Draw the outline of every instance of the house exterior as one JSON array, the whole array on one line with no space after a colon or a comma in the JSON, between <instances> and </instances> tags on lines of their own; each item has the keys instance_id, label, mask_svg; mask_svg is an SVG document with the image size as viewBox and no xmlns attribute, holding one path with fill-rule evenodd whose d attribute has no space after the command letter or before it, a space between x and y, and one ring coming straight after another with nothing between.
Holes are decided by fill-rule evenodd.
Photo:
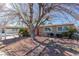
<instances>
[{"instance_id":1,"label":"house exterior","mask_svg":"<svg viewBox=\"0 0 79 59\"><path fill-rule=\"evenodd\" d=\"M48 36L48 34L52 34L51 33L55 35L55 34L59 34L63 32L67 32L69 30L67 28L71 27L75 29L75 28L74 24L58 24L60 25L57 24L55 25L40 25L36 31L36 35L44 36Z\"/></svg>"},{"instance_id":2,"label":"house exterior","mask_svg":"<svg viewBox=\"0 0 79 59\"><path fill-rule=\"evenodd\" d=\"M53 24L49 24L49 25L41 25L35 30L35 35L37 35L37 36L48 36L48 34L53 34L56 35L56 34L59 34L63 32L67 32L68 30L67 27L72 27L72 28L77 29L75 28L74 24L55 24L54 26ZM2 32L3 27L6 31L5 31L6 33L12 31L12 34L14 32L15 33L15 32L18 32L18 31L21 27L14 27L14 26L0 26L0 28ZM28 28L27 28L28 29ZM7 30L8 29L8 30ZM28 31L29 31L29 30Z\"/></svg>"},{"instance_id":3,"label":"house exterior","mask_svg":"<svg viewBox=\"0 0 79 59\"><path fill-rule=\"evenodd\" d=\"M9 34L13 34L17 33L18 35L18 32L21 27L9 26L10 25L3 26L5 25L0 25L0 35L5 34L3 33Z\"/></svg>"}]
</instances>

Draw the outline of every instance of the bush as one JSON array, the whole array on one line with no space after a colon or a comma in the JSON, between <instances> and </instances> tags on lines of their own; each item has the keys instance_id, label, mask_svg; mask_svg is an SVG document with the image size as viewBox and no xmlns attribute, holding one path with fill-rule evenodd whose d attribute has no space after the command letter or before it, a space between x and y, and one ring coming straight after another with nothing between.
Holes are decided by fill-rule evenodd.
<instances>
[{"instance_id":1,"label":"bush","mask_svg":"<svg viewBox=\"0 0 79 59\"><path fill-rule=\"evenodd\" d=\"M78 40L79 40L79 32L75 32L72 36L73 39Z\"/></svg>"},{"instance_id":2,"label":"bush","mask_svg":"<svg viewBox=\"0 0 79 59\"><path fill-rule=\"evenodd\" d=\"M19 31L20 36L24 37L29 36L29 33L27 29L25 28L20 28Z\"/></svg>"},{"instance_id":3,"label":"bush","mask_svg":"<svg viewBox=\"0 0 79 59\"><path fill-rule=\"evenodd\" d=\"M56 34L56 37L61 38L62 38L62 34Z\"/></svg>"},{"instance_id":4,"label":"bush","mask_svg":"<svg viewBox=\"0 0 79 59\"><path fill-rule=\"evenodd\" d=\"M69 38L72 38L72 36L76 31L77 33L77 30L72 28L67 29L70 31L68 31L69 33Z\"/></svg>"},{"instance_id":5,"label":"bush","mask_svg":"<svg viewBox=\"0 0 79 59\"><path fill-rule=\"evenodd\" d=\"M63 37L66 37L71 39L73 34L76 32L77 32L77 30L73 28L69 27L71 28L68 28L68 32L64 32L62 33Z\"/></svg>"},{"instance_id":6,"label":"bush","mask_svg":"<svg viewBox=\"0 0 79 59\"><path fill-rule=\"evenodd\" d=\"M69 35L69 33L67 32L63 32L62 35L64 37L68 37Z\"/></svg>"}]
</instances>

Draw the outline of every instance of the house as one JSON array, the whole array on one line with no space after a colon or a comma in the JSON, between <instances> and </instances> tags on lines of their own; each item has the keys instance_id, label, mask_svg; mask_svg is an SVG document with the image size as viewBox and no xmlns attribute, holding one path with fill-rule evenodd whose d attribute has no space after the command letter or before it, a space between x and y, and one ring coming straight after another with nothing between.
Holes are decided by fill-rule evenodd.
<instances>
[{"instance_id":1,"label":"house","mask_svg":"<svg viewBox=\"0 0 79 59\"><path fill-rule=\"evenodd\" d=\"M69 24L65 23L67 24L54 24L56 25L52 24L45 25L41 25L35 30L35 34L38 36L45 36L52 35L61 34L63 32L67 32L69 30L66 28L70 27L74 28L75 30L75 28L74 24ZM12 31L18 32L18 29L22 28L20 27L8 26L0 26L0 29L4 29L3 28L7 31L4 32L8 32ZM6 30L7 29L9 30ZM29 30L28 29L28 31L29 31ZM12 33L13 33L14 32L12 32Z\"/></svg>"},{"instance_id":2,"label":"house","mask_svg":"<svg viewBox=\"0 0 79 59\"><path fill-rule=\"evenodd\" d=\"M59 34L63 32L67 32L69 30L67 28L71 27L75 29L75 28L74 24L54 24L56 25L50 24L52 25L40 25L37 29L36 31L36 35L44 36L48 36L50 33L50 35L54 35Z\"/></svg>"}]
</instances>

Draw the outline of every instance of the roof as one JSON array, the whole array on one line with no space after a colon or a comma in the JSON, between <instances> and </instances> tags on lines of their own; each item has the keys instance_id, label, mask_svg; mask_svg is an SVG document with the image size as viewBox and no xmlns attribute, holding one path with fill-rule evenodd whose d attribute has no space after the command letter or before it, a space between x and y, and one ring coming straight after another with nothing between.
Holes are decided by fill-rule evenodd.
<instances>
[{"instance_id":1,"label":"roof","mask_svg":"<svg viewBox=\"0 0 79 59\"><path fill-rule=\"evenodd\" d=\"M69 26L73 25L74 27L74 24L70 24L72 23L68 24L70 23L66 24L54 24L44 25L40 25L40 27L49 27L54 26L52 27L57 26Z\"/></svg>"},{"instance_id":2,"label":"roof","mask_svg":"<svg viewBox=\"0 0 79 59\"><path fill-rule=\"evenodd\" d=\"M49 27L54 26L52 27L57 26L69 26L73 25L74 27L74 24L50 24L48 25L40 25L40 27ZM13 26L8 26L10 25L6 26L0 25L0 28L4 28L11 29L18 29L23 27ZM26 26L26 28L27 28L27 27Z\"/></svg>"},{"instance_id":3,"label":"roof","mask_svg":"<svg viewBox=\"0 0 79 59\"><path fill-rule=\"evenodd\" d=\"M8 26L0 25L0 29L4 28L9 29L18 29L22 27L12 26Z\"/></svg>"}]
</instances>

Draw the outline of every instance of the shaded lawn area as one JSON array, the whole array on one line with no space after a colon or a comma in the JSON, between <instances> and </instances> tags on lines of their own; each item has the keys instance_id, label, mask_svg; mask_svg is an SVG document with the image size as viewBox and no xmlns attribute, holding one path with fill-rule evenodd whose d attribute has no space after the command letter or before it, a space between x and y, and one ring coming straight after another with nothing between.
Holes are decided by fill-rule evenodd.
<instances>
[{"instance_id":1,"label":"shaded lawn area","mask_svg":"<svg viewBox=\"0 0 79 59\"><path fill-rule=\"evenodd\" d=\"M21 55L25 56L23 55L34 56L39 56L37 55L42 56L46 55L49 56L47 55L52 56L58 56L56 55L60 56L64 56L64 51L69 51L73 53L74 54L79 54L79 52L76 51L70 48L66 48L62 46L63 44L68 42L69 44L70 46L70 43L74 43L73 42L69 40L70 41L65 40L67 39L63 40L56 38L55 40L54 38L42 37L38 37L37 35L36 39L41 42L44 43L46 43L46 45L38 44L34 44L30 37L26 38L22 38L10 39L4 40L2 41L4 45L7 45L5 47L0 49L2 51L3 51L9 55L16 56L23 56ZM57 44L56 42L63 43L61 44ZM75 40L74 42L76 43Z\"/></svg>"}]
</instances>

